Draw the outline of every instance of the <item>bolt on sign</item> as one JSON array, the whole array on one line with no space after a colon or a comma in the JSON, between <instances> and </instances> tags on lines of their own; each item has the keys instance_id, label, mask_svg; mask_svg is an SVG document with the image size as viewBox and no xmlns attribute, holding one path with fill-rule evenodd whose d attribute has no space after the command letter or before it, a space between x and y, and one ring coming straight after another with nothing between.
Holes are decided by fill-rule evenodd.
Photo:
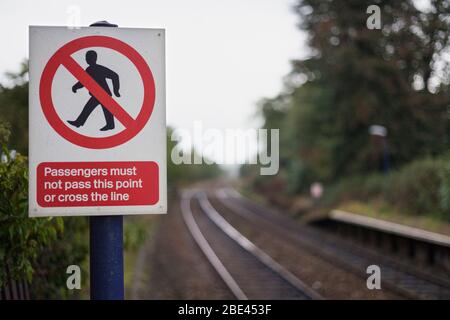
<instances>
[{"instance_id":1,"label":"bolt on sign","mask_svg":"<svg viewBox=\"0 0 450 320\"><path fill-rule=\"evenodd\" d=\"M30 45L29 132L29 215L33 217L50 216L99 215L165 213L167 205L166 183L165 65L165 33L163 29L91 27L77 28L31 26L29 30Z\"/></svg>"}]
</instances>

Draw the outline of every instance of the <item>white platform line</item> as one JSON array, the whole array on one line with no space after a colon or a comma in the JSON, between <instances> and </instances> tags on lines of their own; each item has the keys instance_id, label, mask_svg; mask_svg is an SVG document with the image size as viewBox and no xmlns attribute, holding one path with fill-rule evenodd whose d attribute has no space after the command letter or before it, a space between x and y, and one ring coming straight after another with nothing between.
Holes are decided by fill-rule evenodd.
<instances>
[{"instance_id":1,"label":"white platform line","mask_svg":"<svg viewBox=\"0 0 450 320\"><path fill-rule=\"evenodd\" d=\"M358 225L376 230L401 236L435 244L446 247L450 247L450 237L416 228L403 225L387 221L351 213L340 210L334 210L328 215L332 220L344 222L350 224Z\"/></svg>"}]
</instances>

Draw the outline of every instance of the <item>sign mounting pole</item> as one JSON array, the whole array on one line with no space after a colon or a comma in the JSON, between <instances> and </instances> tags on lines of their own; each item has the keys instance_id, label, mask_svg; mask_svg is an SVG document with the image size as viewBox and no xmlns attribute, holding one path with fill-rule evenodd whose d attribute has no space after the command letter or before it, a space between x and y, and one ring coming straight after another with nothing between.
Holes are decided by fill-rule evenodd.
<instances>
[{"instance_id":1,"label":"sign mounting pole","mask_svg":"<svg viewBox=\"0 0 450 320\"><path fill-rule=\"evenodd\" d=\"M167 188L165 96L165 30L157 28L122 28L102 20L86 27L71 29L64 26L29 26L30 73L29 90L29 124L30 140L29 147L29 218L37 218L59 216L90 216L90 296L92 300L124 300L123 215L167 214Z\"/></svg>"},{"instance_id":2,"label":"sign mounting pole","mask_svg":"<svg viewBox=\"0 0 450 320\"><path fill-rule=\"evenodd\" d=\"M93 300L124 300L124 282L123 239L123 215L116 215L114 216L93 216L89 217L90 225L90 298ZM89 25L92 27L118 27L118 25L108 23L107 21L101 21Z\"/></svg>"}]
</instances>

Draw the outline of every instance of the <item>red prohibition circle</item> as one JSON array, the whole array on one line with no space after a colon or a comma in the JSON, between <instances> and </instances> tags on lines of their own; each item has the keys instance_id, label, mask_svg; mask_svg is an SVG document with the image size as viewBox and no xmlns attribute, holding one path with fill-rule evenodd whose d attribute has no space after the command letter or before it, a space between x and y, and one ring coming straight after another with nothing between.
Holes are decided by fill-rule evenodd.
<instances>
[{"instance_id":1,"label":"red prohibition circle","mask_svg":"<svg viewBox=\"0 0 450 320\"><path fill-rule=\"evenodd\" d=\"M152 72L144 59L134 48L122 41L111 37L103 36L86 36L69 42L56 51L54 55L50 58L43 71L40 81L39 93L41 105L44 114L49 123L57 133L67 140L79 146L94 149L105 149L114 147L122 144L131 139L139 133L148 121L154 108L155 96L155 84ZM90 47L102 47L114 50L124 55L135 65L141 77L144 90L144 96L142 106L138 115L129 126L120 132L111 136L105 137L92 137L80 134L67 126L61 119L57 113L52 98L52 85L55 74L58 68L74 53L78 51Z\"/></svg>"}]
</instances>

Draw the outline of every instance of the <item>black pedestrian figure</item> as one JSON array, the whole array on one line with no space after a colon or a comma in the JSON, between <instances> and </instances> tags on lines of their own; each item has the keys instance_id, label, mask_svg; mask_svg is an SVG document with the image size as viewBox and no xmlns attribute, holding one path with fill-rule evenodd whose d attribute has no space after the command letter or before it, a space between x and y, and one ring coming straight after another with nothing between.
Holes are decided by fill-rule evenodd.
<instances>
[{"instance_id":1,"label":"black pedestrian figure","mask_svg":"<svg viewBox=\"0 0 450 320\"><path fill-rule=\"evenodd\" d=\"M86 61L89 65L86 69L86 71L111 97L112 94L107 83L106 79L111 79L115 96L120 97L119 88L120 85L119 80L119 75L106 67L103 66L96 63L97 59L97 53L90 49L86 54ZM91 97L86 104L77 119L73 121L69 119L67 122L77 128L84 125L86 121L92 112L100 103L93 95L93 94L89 92ZM110 111L102 105L102 108L106 122L106 125L99 131L105 131L115 129L114 116ZM74 93L79 89L85 87L79 81L71 88Z\"/></svg>"}]
</instances>

